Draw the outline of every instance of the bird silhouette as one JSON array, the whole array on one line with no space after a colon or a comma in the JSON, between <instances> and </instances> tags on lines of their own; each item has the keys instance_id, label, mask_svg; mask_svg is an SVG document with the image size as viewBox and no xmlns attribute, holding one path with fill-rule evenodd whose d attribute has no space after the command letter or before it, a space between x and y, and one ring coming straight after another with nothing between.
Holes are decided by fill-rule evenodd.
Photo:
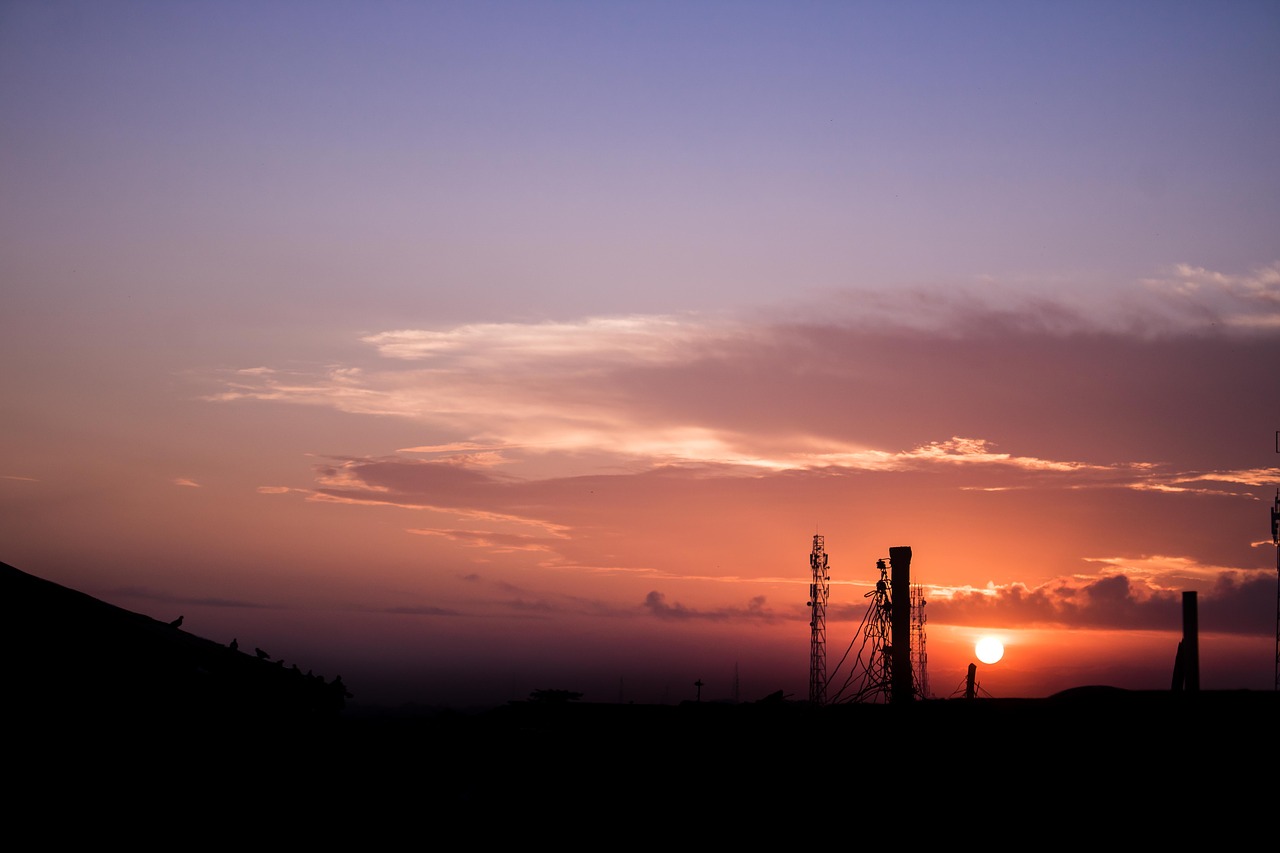
<instances>
[{"instance_id":1,"label":"bird silhouette","mask_svg":"<svg viewBox=\"0 0 1280 853\"><path fill-rule=\"evenodd\" d=\"M185 617L180 615L177 619L172 621L169 623L170 627L177 628L181 627L181 626Z\"/></svg>"},{"instance_id":2,"label":"bird silhouette","mask_svg":"<svg viewBox=\"0 0 1280 853\"><path fill-rule=\"evenodd\" d=\"M271 656L266 652L260 648L255 648L255 653L259 659L266 659Z\"/></svg>"},{"instance_id":3,"label":"bird silhouette","mask_svg":"<svg viewBox=\"0 0 1280 853\"><path fill-rule=\"evenodd\" d=\"M238 650L238 640L234 637L229 645L230 649L234 651Z\"/></svg>"}]
</instances>

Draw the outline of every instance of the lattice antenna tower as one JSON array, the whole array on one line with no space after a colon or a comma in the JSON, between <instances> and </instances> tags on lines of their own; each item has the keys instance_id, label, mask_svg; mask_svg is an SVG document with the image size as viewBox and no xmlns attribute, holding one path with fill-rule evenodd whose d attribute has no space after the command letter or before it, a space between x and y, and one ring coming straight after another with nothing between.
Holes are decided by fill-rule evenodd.
<instances>
[{"instance_id":1,"label":"lattice antenna tower","mask_svg":"<svg viewBox=\"0 0 1280 853\"><path fill-rule=\"evenodd\" d=\"M825 551L824 536L815 534L810 555L811 573L810 595L808 604L811 609L811 620L809 702L816 705L825 705L827 690L826 655L826 613L829 596L828 556Z\"/></svg>"},{"instance_id":2,"label":"lattice antenna tower","mask_svg":"<svg viewBox=\"0 0 1280 853\"><path fill-rule=\"evenodd\" d=\"M929 697L927 670L926 637L925 626L927 619L925 612L926 603L921 585L917 584L911 586L910 599L911 627L910 633L911 641L911 658L913 670L913 690L917 698L925 699Z\"/></svg>"}]
</instances>

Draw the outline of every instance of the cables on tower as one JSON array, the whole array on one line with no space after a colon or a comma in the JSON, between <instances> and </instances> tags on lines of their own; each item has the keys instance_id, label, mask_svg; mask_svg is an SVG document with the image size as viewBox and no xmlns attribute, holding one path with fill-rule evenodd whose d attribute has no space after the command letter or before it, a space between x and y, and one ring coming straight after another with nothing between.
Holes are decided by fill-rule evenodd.
<instances>
[{"instance_id":1,"label":"cables on tower","mask_svg":"<svg viewBox=\"0 0 1280 853\"><path fill-rule=\"evenodd\" d=\"M895 557L900 563L899 569L909 568L910 548L894 548L889 559L880 559L875 563L880 575L874 589L863 595L871 601L853 640L832 673L833 685L842 670L844 675L839 687L828 698L829 703L882 703L909 701L928 697L925 663L924 600L921 588L911 586L909 580L902 580L904 598L899 598L898 619L905 613L907 621L894 630L895 612L891 571ZM899 646L895 654L895 632Z\"/></svg>"}]
</instances>

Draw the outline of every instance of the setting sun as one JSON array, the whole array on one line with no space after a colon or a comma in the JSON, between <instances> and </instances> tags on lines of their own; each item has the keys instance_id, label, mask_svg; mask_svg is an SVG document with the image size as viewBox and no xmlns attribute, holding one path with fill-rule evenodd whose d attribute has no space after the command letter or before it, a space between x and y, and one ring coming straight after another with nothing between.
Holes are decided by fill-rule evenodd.
<instances>
[{"instance_id":1,"label":"setting sun","mask_svg":"<svg viewBox=\"0 0 1280 853\"><path fill-rule=\"evenodd\" d=\"M975 654L982 663L987 664L993 664L999 661L1002 657L1004 652L1004 648L1002 643L998 638L987 636L979 639L975 645Z\"/></svg>"}]
</instances>

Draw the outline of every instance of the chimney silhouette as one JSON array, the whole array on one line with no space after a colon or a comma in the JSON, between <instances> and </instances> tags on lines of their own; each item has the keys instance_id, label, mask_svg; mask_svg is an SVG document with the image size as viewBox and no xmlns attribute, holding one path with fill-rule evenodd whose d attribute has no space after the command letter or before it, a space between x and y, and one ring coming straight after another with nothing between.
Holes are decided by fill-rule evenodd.
<instances>
[{"instance_id":1,"label":"chimney silhouette","mask_svg":"<svg viewBox=\"0 0 1280 853\"><path fill-rule=\"evenodd\" d=\"M1172 688L1174 692L1184 691L1191 693L1199 692L1200 681L1199 674L1197 596L1196 591L1184 591L1182 596L1183 628L1183 637L1178 646Z\"/></svg>"},{"instance_id":2,"label":"chimney silhouette","mask_svg":"<svg viewBox=\"0 0 1280 853\"><path fill-rule=\"evenodd\" d=\"M913 678L911 662L910 568L912 551L910 547L891 547L889 551L891 570L891 589L893 593L891 604L891 667L890 701L894 704L909 703L913 698Z\"/></svg>"}]
</instances>

